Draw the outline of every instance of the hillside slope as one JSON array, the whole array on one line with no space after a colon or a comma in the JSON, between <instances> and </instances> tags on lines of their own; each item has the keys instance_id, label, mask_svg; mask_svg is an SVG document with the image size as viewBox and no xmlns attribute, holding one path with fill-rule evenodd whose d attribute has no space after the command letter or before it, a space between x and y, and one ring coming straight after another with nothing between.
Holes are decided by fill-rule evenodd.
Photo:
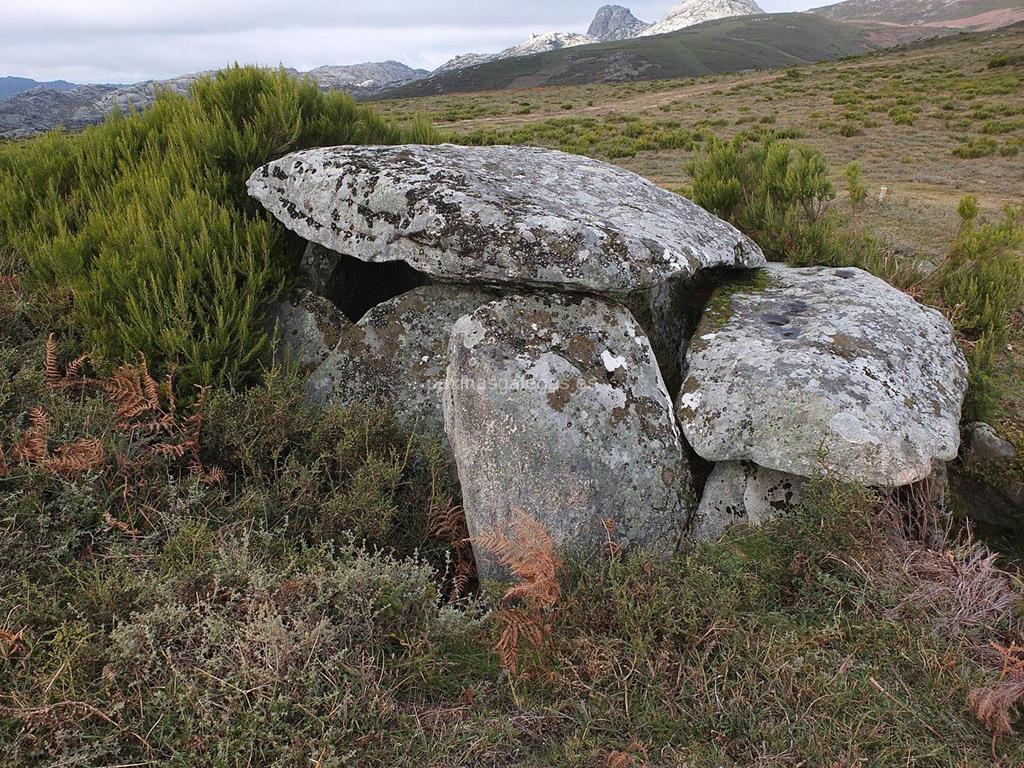
<instances>
[{"instance_id":1,"label":"hillside slope","mask_svg":"<svg viewBox=\"0 0 1024 768\"><path fill-rule=\"evenodd\" d=\"M839 23L818 16L794 13L732 18L709 22L667 34L577 47L520 58L492 62L437 75L387 91L380 98L410 97L496 89L669 78L784 66L840 58L881 47L872 39L870 28Z\"/></svg>"},{"instance_id":2,"label":"hillside slope","mask_svg":"<svg viewBox=\"0 0 1024 768\"><path fill-rule=\"evenodd\" d=\"M12 96L32 89L41 87L56 90L65 91L74 88L74 84L62 80L46 82L40 82L27 78L10 76L0 77L0 101Z\"/></svg>"},{"instance_id":3,"label":"hillside slope","mask_svg":"<svg viewBox=\"0 0 1024 768\"><path fill-rule=\"evenodd\" d=\"M851 22L866 21L905 25L939 27L968 30L986 30L1024 21L1024 0L847 0L839 3L814 9L810 12L835 20Z\"/></svg>"}]
</instances>

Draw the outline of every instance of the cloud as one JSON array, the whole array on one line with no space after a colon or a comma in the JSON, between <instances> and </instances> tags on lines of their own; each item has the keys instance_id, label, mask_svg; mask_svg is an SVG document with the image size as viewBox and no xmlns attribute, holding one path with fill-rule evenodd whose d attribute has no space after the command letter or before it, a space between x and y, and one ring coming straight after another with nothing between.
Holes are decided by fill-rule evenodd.
<instances>
[{"instance_id":1,"label":"cloud","mask_svg":"<svg viewBox=\"0 0 1024 768\"><path fill-rule=\"evenodd\" d=\"M12 6L5 0L0 10L0 73L47 79L61 78L79 82L130 82L216 68L235 61L309 69L322 64L343 64L391 59L430 70L457 53L495 51L524 40L531 33L549 31L584 31L602 0L518 0L514 2L481 2L477 0L372 0L365 2L331 2L324 0L224 0L126 1L36 0ZM649 21L661 17L673 1L630 3L636 16ZM783 10L811 4L800 0L776 0L762 4L769 10Z\"/></svg>"}]
</instances>

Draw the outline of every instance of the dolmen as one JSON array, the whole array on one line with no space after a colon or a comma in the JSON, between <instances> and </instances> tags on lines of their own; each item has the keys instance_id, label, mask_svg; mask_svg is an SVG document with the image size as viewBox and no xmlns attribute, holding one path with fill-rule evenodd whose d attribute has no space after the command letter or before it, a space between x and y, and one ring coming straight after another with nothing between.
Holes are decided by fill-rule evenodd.
<instances>
[{"instance_id":1,"label":"dolmen","mask_svg":"<svg viewBox=\"0 0 1024 768\"><path fill-rule=\"evenodd\" d=\"M248 192L308 244L295 292L274 315L278 332L308 372L307 391L313 401L340 404L378 398L409 426L442 436L457 466L470 536L510 525L522 511L538 519L565 550L582 554L599 546L611 534L624 545L670 554L687 537L713 539L735 523L757 524L794 508L806 480L824 476L872 486L895 487L917 482L956 456L967 369L951 328L943 316L860 269L770 265L754 241L692 202L623 169L540 147L381 146L339 146L295 152L258 168L248 181ZM478 549L477 566L482 577L503 577L500 564Z\"/></svg>"}]
</instances>

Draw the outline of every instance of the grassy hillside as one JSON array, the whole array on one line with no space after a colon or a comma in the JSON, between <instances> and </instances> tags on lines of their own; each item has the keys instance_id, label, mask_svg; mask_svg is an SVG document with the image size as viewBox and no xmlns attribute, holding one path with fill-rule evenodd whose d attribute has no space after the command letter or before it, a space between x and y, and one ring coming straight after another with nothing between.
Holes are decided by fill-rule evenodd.
<instances>
[{"instance_id":1,"label":"grassy hillside","mask_svg":"<svg viewBox=\"0 0 1024 768\"><path fill-rule=\"evenodd\" d=\"M664 35L564 49L531 56L497 61L436 76L389 91L381 98L394 98L506 88L523 88L550 85L659 79L756 69L777 68L802 63L840 58L875 48L867 28L841 24L807 14L776 14L713 21Z\"/></svg>"},{"instance_id":2,"label":"grassy hillside","mask_svg":"<svg viewBox=\"0 0 1024 768\"><path fill-rule=\"evenodd\" d=\"M923 25L970 30L992 29L1024 20L1024 5L1018 0L930 0L926 3L919 0L845 0L845 1L815 9L811 12L837 21L860 22L880 22L905 25Z\"/></svg>"}]
</instances>

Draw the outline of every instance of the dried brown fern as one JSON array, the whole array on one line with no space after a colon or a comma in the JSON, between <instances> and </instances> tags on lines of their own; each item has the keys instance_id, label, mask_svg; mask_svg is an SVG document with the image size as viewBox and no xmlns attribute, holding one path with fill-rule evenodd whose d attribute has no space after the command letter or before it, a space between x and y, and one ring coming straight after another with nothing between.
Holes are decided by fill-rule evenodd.
<instances>
[{"instance_id":1,"label":"dried brown fern","mask_svg":"<svg viewBox=\"0 0 1024 768\"><path fill-rule=\"evenodd\" d=\"M975 717L992 732L993 736L998 737L1012 736L1015 732L1013 725L1019 714L1019 708L1024 702L1024 647L1012 642L1008 647L993 642L987 655L993 657L1003 665L1000 679L992 685L972 690L968 697L968 703Z\"/></svg>"},{"instance_id":2,"label":"dried brown fern","mask_svg":"<svg viewBox=\"0 0 1024 768\"><path fill-rule=\"evenodd\" d=\"M476 574L475 562L463 510L457 505L448 504L430 509L428 524L431 535L447 542L451 550L452 564L450 600L456 601L468 593L469 587Z\"/></svg>"},{"instance_id":3,"label":"dried brown fern","mask_svg":"<svg viewBox=\"0 0 1024 768\"><path fill-rule=\"evenodd\" d=\"M540 650L553 631L550 613L561 595L557 574L562 563L556 553L553 539L541 523L523 510L515 509L507 531L496 529L484 532L475 540L479 546L493 554L504 567L513 575L517 582L507 589L502 599L503 608L497 614L503 625L496 649L503 664L513 673L518 672L520 653L525 644L534 650Z\"/></svg>"},{"instance_id":4,"label":"dried brown fern","mask_svg":"<svg viewBox=\"0 0 1024 768\"><path fill-rule=\"evenodd\" d=\"M117 368L109 378L101 383L101 387L115 404L116 408L114 416L119 428L123 430L164 431L169 423L168 415L161 407L158 382L150 375L145 356L139 353L139 364L126 364Z\"/></svg>"},{"instance_id":5,"label":"dried brown fern","mask_svg":"<svg viewBox=\"0 0 1024 768\"><path fill-rule=\"evenodd\" d=\"M93 438L86 438L58 447L53 457L45 463L45 468L49 471L66 477L70 477L97 469L103 464L105 457L105 451L100 440Z\"/></svg>"},{"instance_id":6,"label":"dried brown fern","mask_svg":"<svg viewBox=\"0 0 1024 768\"><path fill-rule=\"evenodd\" d=\"M10 658L21 649L22 645L23 631L14 632L0 627L0 658Z\"/></svg>"},{"instance_id":7,"label":"dried brown fern","mask_svg":"<svg viewBox=\"0 0 1024 768\"><path fill-rule=\"evenodd\" d=\"M48 441L50 422L50 416L37 406L31 409L29 413L30 425L22 435L20 440L11 451L12 458L17 461L30 462L39 462L45 460L48 456Z\"/></svg>"},{"instance_id":8,"label":"dried brown fern","mask_svg":"<svg viewBox=\"0 0 1024 768\"><path fill-rule=\"evenodd\" d=\"M95 381L82 376L82 369L88 358L84 354L63 367L58 363L56 337L55 333L50 333L45 343L45 380L48 387L52 390L68 389L85 386Z\"/></svg>"}]
</instances>

